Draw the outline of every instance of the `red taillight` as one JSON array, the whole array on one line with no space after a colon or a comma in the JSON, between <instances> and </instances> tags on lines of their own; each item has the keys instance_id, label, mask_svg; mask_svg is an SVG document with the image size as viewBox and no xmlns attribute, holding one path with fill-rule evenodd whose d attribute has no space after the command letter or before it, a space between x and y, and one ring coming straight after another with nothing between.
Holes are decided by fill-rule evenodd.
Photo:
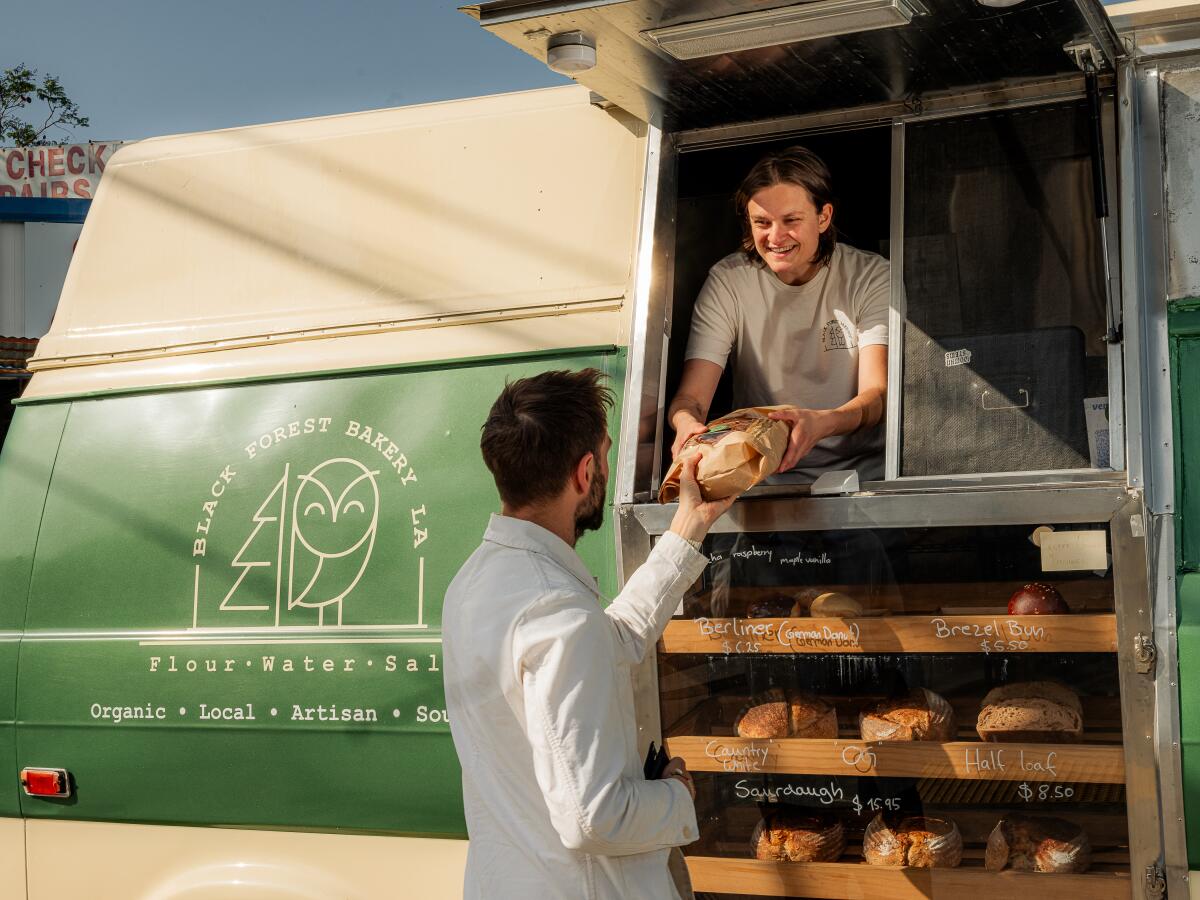
<instances>
[{"instance_id":1,"label":"red taillight","mask_svg":"<svg viewBox=\"0 0 1200 900\"><path fill-rule=\"evenodd\" d=\"M68 797L71 793L71 780L68 772L63 769L35 768L26 768L21 771L20 780L26 794L31 796L50 797Z\"/></svg>"}]
</instances>

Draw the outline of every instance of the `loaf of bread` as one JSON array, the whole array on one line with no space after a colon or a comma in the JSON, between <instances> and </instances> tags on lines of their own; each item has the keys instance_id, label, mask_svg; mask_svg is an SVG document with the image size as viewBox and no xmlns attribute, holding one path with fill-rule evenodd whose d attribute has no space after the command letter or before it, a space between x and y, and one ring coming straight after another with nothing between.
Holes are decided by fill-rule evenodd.
<instances>
[{"instance_id":1,"label":"loaf of bread","mask_svg":"<svg viewBox=\"0 0 1200 900\"><path fill-rule=\"evenodd\" d=\"M1078 695L1068 687L1054 682L1039 681L1014 683L993 689L983 699L977 722L977 732L982 740L997 742L1063 742L1079 740L1083 730L1082 709Z\"/></svg>"},{"instance_id":2,"label":"loaf of bread","mask_svg":"<svg viewBox=\"0 0 1200 900\"><path fill-rule=\"evenodd\" d=\"M740 713L734 726L739 737L757 739L768 739L789 737L819 739L835 739L838 735L837 715L834 707L815 695L802 691L774 688L757 698Z\"/></svg>"},{"instance_id":3,"label":"loaf of bread","mask_svg":"<svg viewBox=\"0 0 1200 900\"><path fill-rule=\"evenodd\" d=\"M1008 603L1008 614L1013 615L1056 615L1069 614L1070 610L1059 592L1054 586L1041 582L1033 582L1024 585L1012 594Z\"/></svg>"},{"instance_id":4,"label":"loaf of bread","mask_svg":"<svg viewBox=\"0 0 1200 900\"><path fill-rule=\"evenodd\" d=\"M884 701L862 712L859 719L861 737L865 741L953 741L957 735L957 725L953 709L943 697L926 689L920 688L912 691L905 697Z\"/></svg>"},{"instance_id":5,"label":"loaf of bread","mask_svg":"<svg viewBox=\"0 0 1200 900\"><path fill-rule=\"evenodd\" d=\"M848 595L836 592L828 592L820 595L813 600L810 607L810 615L814 617L852 617L861 615L863 611L862 606L855 600Z\"/></svg>"},{"instance_id":6,"label":"loaf of bread","mask_svg":"<svg viewBox=\"0 0 1200 900\"><path fill-rule=\"evenodd\" d=\"M1001 819L989 837L985 853L985 865L988 870L997 871L1009 868L1019 871L1051 873L1082 873L1089 867L1091 859L1090 841L1081 827L1062 818L1018 815L1009 815Z\"/></svg>"},{"instance_id":7,"label":"loaf of bread","mask_svg":"<svg viewBox=\"0 0 1200 900\"><path fill-rule=\"evenodd\" d=\"M962 858L963 846L960 832L954 822L930 817L905 817L896 822L896 817L886 817L881 812L868 825L864 833L863 855L866 861L873 865L904 866L927 868L945 868L958 866Z\"/></svg>"},{"instance_id":8,"label":"loaf of bread","mask_svg":"<svg viewBox=\"0 0 1200 900\"><path fill-rule=\"evenodd\" d=\"M751 849L755 859L791 862L827 862L837 860L845 850L846 838L842 824L830 815L809 813L802 810L786 808L768 812L756 826L751 836Z\"/></svg>"}]
</instances>

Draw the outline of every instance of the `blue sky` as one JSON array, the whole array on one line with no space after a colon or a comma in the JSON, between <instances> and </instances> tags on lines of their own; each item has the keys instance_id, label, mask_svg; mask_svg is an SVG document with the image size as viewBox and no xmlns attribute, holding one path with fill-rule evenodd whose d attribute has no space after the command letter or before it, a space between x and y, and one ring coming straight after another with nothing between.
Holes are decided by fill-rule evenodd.
<instances>
[{"instance_id":1,"label":"blue sky","mask_svg":"<svg viewBox=\"0 0 1200 900\"><path fill-rule=\"evenodd\" d=\"M129 139L543 87L568 82L488 32L446 0L291 0L207 0L204 4L174 0L109 0L102 4L58 0L48 5L21 3L15 25L0 30L0 69L20 63L60 76L68 94L91 120L91 128L73 133L76 141Z\"/></svg>"}]
</instances>

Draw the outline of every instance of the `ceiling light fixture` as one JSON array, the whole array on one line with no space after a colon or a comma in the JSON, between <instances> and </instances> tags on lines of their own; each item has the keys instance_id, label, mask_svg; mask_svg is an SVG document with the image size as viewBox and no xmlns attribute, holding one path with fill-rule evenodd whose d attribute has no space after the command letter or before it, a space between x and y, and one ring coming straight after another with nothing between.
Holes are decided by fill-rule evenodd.
<instances>
[{"instance_id":1,"label":"ceiling light fixture","mask_svg":"<svg viewBox=\"0 0 1200 900\"><path fill-rule=\"evenodd\" d=\"M684 60L908 24L915 15L925 15L927 11L918 0L813 0L784 8L744 13L705 21L664 27L642 32L643 36L676 59Z\"/></svg>"},{"instance_id":2,"label":"ceiling light fixture","mask_svg":"<svg viewBox=\"0 0 1200 900\"><path fill-rule=\"evenodd\" d=\"M577 73L593 68L597 62L596 44L590 37L579 31L554 34L547 41L547 64L550 69L561 74L572 76Z\"/></svg>"}]
</instances>

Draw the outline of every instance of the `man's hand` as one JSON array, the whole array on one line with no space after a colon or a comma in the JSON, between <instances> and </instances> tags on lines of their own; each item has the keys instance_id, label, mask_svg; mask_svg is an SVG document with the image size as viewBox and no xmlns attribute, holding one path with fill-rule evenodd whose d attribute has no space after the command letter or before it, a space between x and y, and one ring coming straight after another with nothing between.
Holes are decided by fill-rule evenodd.
<instances>
[{"instance_id":1,"label":"man's hand","mask_svg":"<svg viewBox=\"0 0 1200 900\"><path fill-rule=\"evenodd\" d=\"M680 423L677 429L675 438L671 448L672 459L676 458L679 454L685 442L695 435L702 434L707 430L707 426L703 423L691 417L691 420ZM680 414L677 418L684 418Z\"/></svg>"},{"instance_id":2,"label":"man's hand","mask_svg":"<svg viewBox=\"0 0 1200 900\"><path fill-rule=\"evenodd\" d=\"M687 770L685 762L682 758L676 757L671 759L663 772L662 778L675 778L683 783L687 789L693 801L695 800L696 794L695 788L692 776Z\"/></svg>"},{"instance_id":3,"label":"man's hand","mask_svg":"<svg viewBox=\"0 0 1200 900\"><path fill-rule=\"evenodd\" d=\"M722 500L704 501L696 478L696 470L700 459L694 454L684 460L680 474L679 508L674 517L669 529L687 540L700 541L706 536L713 523L731 507L737 495Z\"/></svg>"},{"instance_id":4,"label":"man's hand","mask_svg":"<svg viewBox=\"0 0 1200 900\"><path fill-rule=\"evenodd\" d=\"M768 417L774 420L787 422L790 427L788 446L776 471L782 473L790 470L809 453L818 441L832 434L828 421L827 411L806 409L790 406L769 413Z\"/></svg>"}]
</instances>

